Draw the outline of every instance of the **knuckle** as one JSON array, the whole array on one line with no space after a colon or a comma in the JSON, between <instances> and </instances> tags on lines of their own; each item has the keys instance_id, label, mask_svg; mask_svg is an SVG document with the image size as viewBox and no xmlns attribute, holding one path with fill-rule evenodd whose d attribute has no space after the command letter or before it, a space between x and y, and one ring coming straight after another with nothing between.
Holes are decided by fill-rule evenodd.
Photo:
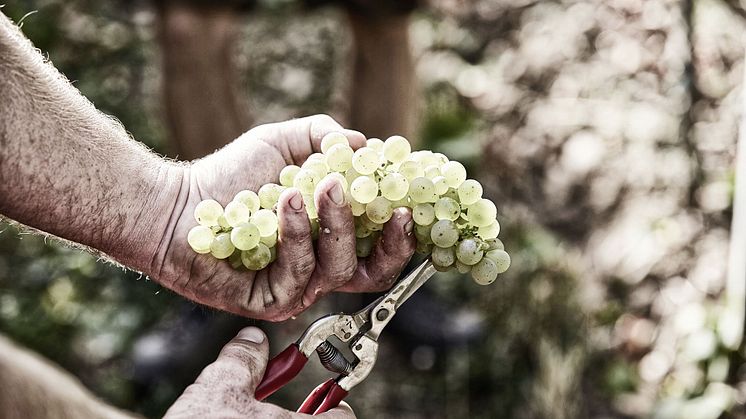
<instances>
[{"instance_id":1,"label":"knuckle","mask_svg":"<svg viewBox=\"0 0 746 419\"><path fill-rule=\"evenodd\" d=\"M306 253L301 255L297 255L291 262L289 266L290 274L296 278L305 278L310 277L314 270L315 266L315 258L313 254L309 253Z\"/></svg>"}]
</instances>

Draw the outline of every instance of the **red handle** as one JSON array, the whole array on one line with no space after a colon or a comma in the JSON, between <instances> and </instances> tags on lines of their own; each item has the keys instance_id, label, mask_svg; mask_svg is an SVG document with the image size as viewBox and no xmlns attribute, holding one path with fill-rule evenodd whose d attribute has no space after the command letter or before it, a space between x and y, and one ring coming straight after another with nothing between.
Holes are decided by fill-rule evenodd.
<instances>
[{"instance_id":1,"label":"red handle","mask_svg":"<svg viewBox=\"0 0 746 419\"><path fill-rule=\"evenodd\" d=\"M328 411L338 406L341 401L347 396L348 392L338 385L334 379L330 379L325 382L314 389L305 400L297 412L301 413L317 415Z\"/></svg>"},{"instance_id":2,"label":"red handle","mask_svg":"<svg viewBox=\"0 0 746 419\"><path fill-rule=\"evenodd\" d=\"M260 401L272 394L291 380L302 370L308 359L299 349L298 344L292 344L268 362L263 379L257 387L255 393L255 398Z\"/></svg>"}]
</instances>

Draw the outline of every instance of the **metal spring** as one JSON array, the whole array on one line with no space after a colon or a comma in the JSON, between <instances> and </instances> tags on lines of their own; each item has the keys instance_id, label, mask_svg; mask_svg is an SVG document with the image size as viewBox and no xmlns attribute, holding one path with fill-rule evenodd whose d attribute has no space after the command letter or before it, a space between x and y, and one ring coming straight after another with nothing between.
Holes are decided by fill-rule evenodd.
<instances>
[{"instance_id":1,"label":"metal spring","mask_svg":"<svg viewBox=\"0 0 746 419\"><path fill-rule=\"evenodd\" d=\"M337 348L327 341L323 341L316 349L318 355L321 363L327 370L345 375L349 375L352 370L352 365Z\"/></svg>"}]
</instances>

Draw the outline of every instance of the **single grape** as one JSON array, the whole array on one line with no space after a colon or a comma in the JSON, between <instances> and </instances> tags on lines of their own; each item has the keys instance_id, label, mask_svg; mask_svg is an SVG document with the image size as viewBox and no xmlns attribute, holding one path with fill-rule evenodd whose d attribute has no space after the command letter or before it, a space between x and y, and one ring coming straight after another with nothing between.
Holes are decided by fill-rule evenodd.
<instances>
[{"instance_id":1,"label":"single grape","mask_svg":"<svg viewBox=\"0 0 746 419\"><path fill-rule=\"evenodd\" d=\"M479 227L477 231L478 235L483 239L487 240L496 238L499 234L500 230L500 223L496 220L487 226Z\"/></svg>"},{"instance_id":2,"label":"single grape","mask_svg":"<svg viewBox=\"0 0 746 419\"><path fill-rule=\"evenodd\" d=\"M435 211L432 205L427 203L418 204L413 208L412 213L413 219L416 224L421 225L431 225L435 220Z\"/></svg>"},{"instance_id":3,"label":"single grape","mask_svg":"<svg viewBox=\"0 0 746 419\"><path fill-rule=\"evenodd\" d=\"M232 227L236 227L244 223L248 222L251 214L251 212L248 207L244 204L240 202L236 201L232 201L226 205L224 215L226 222Z\"/></svg>"},{"instance_id":4,"label":"single grape","mask_svg":"<svg viewBox=\"0 0 746 419\"><path fill-rule=\"evenodd\" d=\"M437 197L433 183L431 180L425 177L417 177L410 182L409 195L414 202L419 203L436 202Z\"/></svg>"},{"instance_id":5,"label":"single grape","mask_svg":"<svg viewBox=\"0 0 746 419\"><path fill-rule=\"evenodd\" d=\"M379 184L380 191L382 196L391 201L397 201L402 199L407 196L409 189L409 182L404 176L398 173L392 172L383 177Z\"/></svg>"},{"instance_id":6,"label":"single grape","mask_svg":"<svg viewBox=\"0 0 746 419\"><path fill-rule=\"evenodd\" d=\"M348 199L349 202L351 207L352 214L356 217L361 215L365 213L366 209L366 205L358 202L353 198L354 199Z\"/></svg>"},{"instance_id":7,"label":"single grape","mask_svg":"<svg viewBox=\"0 0 746 419\"><path fill-rule=\"evenodd\" d=\"M306 194L313 194L316 186L319 181L321 177L317 175L315 171L305 169L301 169L296 175L294 179L293 186L298 189L301 193Z\"/></svg>"},{"instance_id":8,"label":"single grape","mask_svg":"<svg viewBox=\"0 0 746 419\"><path fill-rule=\"evenodd\" d=\"M307 157L306 162L311 161L318 161L325 162L326 160L326 158L324 154L320 153L314 153Z\"/></svg>"},{"instance_id":9,"label":"single grape","mask_svg":"<svg viewBox=\"0 0 746 419\"><path fill-rule=\"evenodd\" d=\"M302 194L302 196L306 209L307 214L310 219L318 218L318 214L313 194Z\"/></svg>"},{"instance_id":10,"label":"single grape","mask_svg":"<svg viewBox=\"0 0 746 419\"><path fill-rule=\"evenodd\" d=\"M496 220L497 210L493 202L483 198L468 207L468 221L473 225L479 227L485 227L491 224Z\"/></svg>"},{"instance_id":11,"label":"single grape","mask_svg":"<svg viewBox=\"0 0 746 419\"><path fill-rule=\"evenodd\" d=\"M498 275L504 272L509 268L511 263L511 259L509 254L503 250L491 250L486 254L486 258L491 260L495 263Z\"/></svg>"},{"instance_id":12,"label":"single grape","mask_svg":"<svg viewBox=\"0 0 746 419\"><path fill-rule=\"evenodd\" d=\"M424 176L424 171L422 167L419 163L415 161L408 160L401 163L396 171L402 175L409 181L413 180L415 178Z\"/></svg>"},{"instance_id":13,"label":"single grape","mask_svg":"<svg viewBox=\"0 0 746 419\"><path fill-rule=\"evenodd\" d=\"M394 208L407 207L411 207L410 199L406 196L401 199L396 201L392 201L392 207Z\"/></svg>"},{"instance_id":14,"label":"single grape","mask_svg":"<svg viewBox=\"0 0 746 419\"><path fill-rule=\"evenodd\" d=\"M360 224L365 227L372 231L381 231L383 228L383 224L374 222L369 217L368 218L367 213L359 217Z\"/></svg>"},{"instance_id":15,"label":"single grape","mask_svg":"<svg viewBox=\"0 0 746 419\"><path fill-rule=\"evenodd\" d=\"M441 175L440 168L436 165L431 165L424 168L425 177L426 177L432 180Z\"/></svg>"},{"instance_id":16,"label":"single grape","mask_svg":"<svg viewBox=\"0 0 746 419\"><path fill-rule=\"evenodd\" d=\"M200 225L208 227L218 225L218 219L223 213L223 208L217 201L210 199L204 200L197 204L194 211L194 216L196 220Z\"/></svg>"},{"instance_id":17,"label":"single grape","mask_svg":"<svg viewBox=\"0 0 746 419\"><path fill-rule=\"evenodd\" d=\"M266 236L262 236L260 239L260 243L264 244L271 249L272 248L276 245L277 241L277 232L271 234Z\"/></svg>"},{"instance_id":18,"label":"single grape","mask_svg":"<svg viewBox=\"0 0 746 419\"><path fill-rule=\"evenodd\" d=\"M426 243L418 241L416 245L416 252L421 254L428 255L430 254L434 246L432 243Z\"/></svg>"},{"instance_id":19,"label":"single grape","mask_svg":"<svg viewBox=\"0 0 746 419\"><path fill-rule=\"evenodd\" d=\"M437 176L432 179L435 189L436 194L438 195L442 195L448 192L449 188L444 176Z\"/></svg>"},{"instance_id":20,"label":"single grape","mask_svg":"<svg viewBox=\"0 0 746 419\"><path fill-rule=\"evenodd\" d=\"M461 212L459 203L454 200L450 198L441 198L436 201L434 205L434 209L435 215L438 220L449 220L454 221L459 218Z\"/></svg>"},{"instance_id":21,"label":"single grape","mask_svg":"<svg viewBox=\"0 0 746 419\"><path fill-rule=\"evenodd\" d=\"M453 247L443 248L444 247L435 246L432 251L431 259L433 263L442 267L448 267L452 265L456 260L455 252Z\"/></svg>"},{"instance_id":22,"label":"single grape","mask_svg":"<svg viewBox=\"0 0 746 419\"><path fill-rule=\"evenodd\" d=\"M456 260L455 265L456 268L459 273L464 274L468 273L471 270L472 266L464 264L458 260Z\"/></svg>"},{"instance_id":23,"label":"single grape","mask_svg":"<svg viewBox=\"0 0 746 419\"><path fill-rule=\"evenodd\" d=\"M503 242L499 239L495 238L493 239L488 239L487 238L486 243L488 246L487 250L504 250L505 248Z\"/></svg>"},{"instance_id":24,"label":"single grape","mask_svg":"<svg viewBox=\"0 0 746 419\"><path fill-rule=\"evenodd\" d=\"M472 277L476 283L482 285L486 285L490 284L495 281L498 274L498 270L495 263L492 259L485 257L478 263L472 267L471 272Z\"/></svg>"},{"instance_id":25,"label":"single grape","mask_svg":"<svg viewBox=\"0 0 746 419\"><path fill-rule=\"evenodd\" d=\"M438 152L439 153L432 153L431 158L435 165L442 166L450 161L447 156L443 154Z\"/></svg>"},{"instance_id":26,"label":"single grape","mask_svg":"<svg viewBox=\"0 0 746 419\"><path fill-rule=\"evenodd\" d=\"M243 203L252 213L256 211L260 208L260 203L258 195L254 192L249 190L242 190L234 196L233 200Z\"/></svg>"},{"instance_id":27,"label":"single grape","mask_svg":"<svg viewBox=\"0 0 746 419\"><path fill-rule=\"evenodd\" d=\"M434 244L441 247L449 247L454 245L457 241L459 237L459 231L454 222L449 220L440 220L433 225L431 231L431 238Z\"/></svg>"},{"instance_id":28,"label":"single grape","mask_svg":"<svg viewBox=\"0 0 746 419\"><path fill-rule=\"evenodd\" d=\"M473 179L467 179L459 186L457 190L460 202L465 205L469 205L473 204L478 201L482 197L483 189L482 185L477 181Z\"/></svg>"},{"instance_id":29,"label":"single grape","mask_svg":"<svg viewBox=\"0 0 746 419\"><path fill-rule=\"evenodd\" d=\"M261 208L270 209L276 205L280 195L284 189L284 187L273 183L263 185L258 192Z\"/></svg>"},{"instance_id":30,"label":"single grape","mask_svg":"<svg viewBox=\"0 0 746 419\"><path fill-rule=\"evenodd\" d=\"M369 256L372 251L375 244L375 235L369 234L368 236L360 238L356 241L356 253L357 257L365 257Z\"/></svg>"},{"instance_id":31,"label":"single grape","mask_svg":"<svg viewBox=\"0 0 746 419\"><path fill-rule=\"evenodd\" d=\"M254 248L242 251L241 258L242 262L245 267L251 270L257 271L265 268L271 262L271 253L268 247L262 243L258 243Z\"/></svg>"},{"instance_id":32,"label":"single grape","mask_svg":"<svg viewBox=\"0 0 746 419\"><path fill-rule=\"evenodd\" d=\"M396 163L404 161L409 155L411 151L411 147L408 141L404 137L396 135L388 138L383 145L383 153L385 158L389 161Z\"/></svg>"},{"instance_id":33,"label":"single grape","mask_svg":"<svg viewBox=\"0 0 746 419\"><path fill-rule=\"evenodd\" d=\"M351 147L345 144L336 144L329 149L326 153L326 162L330 170L338 172L343 172L352 167L352 158L354 153Z\"/></svg>"},{"instance_id":34,"label":"single grape","mask_svg":"<svg viewBox=\"0 0 746 419\"><path fill-rule=\"evenodd\" d=\"M357 238L361 238L370 236L372 232L373 231L369 229L364 225L356 223L355 230L355 235Z\"/></svg>"},{"instance_id":35,"label":"single grape","mask_svg":"<svg viewBox=\"0 0 746 419\"><path fill-rule=\"evenodd\" d=\"M456 189L452 188L449 188L445 193L441 194L441 197L447 197L455 200L459 202L460 202L460 200Z\"/></svg>"},{"instance_id":36,"label":"single grape","mask_svg":"<svg viewBox=\"0 0 746 419\"><path fill-rule=\"evenodd\" d=\"M369 219L374 222L378 224L384 224L391 218L393 213L393 209L390 201L383 197L379 196L372 201L366 205L366 213Z\"/></svg>"},{"instance_id":37,"label":"single grape","mask_svg":"<svg viewBox=\"0 0 746 419\"><path fill-rule=\"evenodd\" d=\"M212 242L210 246L210 252L215 258L219 259L223 259L227 258L234 252L235 248L231 241L230 233L219 233Z\"/></svg>"},{"instance_id":38,"label":"single grape","mask_svg":"<svg viewBox=\"0 0 746 419\"><path fill-rule=\"evenodd\" d=\"M344 176L348 184L351 185L354 180L359 177L364 175L362 175L353 169L355 168L350 168L345 172Z\"/></svg>"},{"instance_id":39,"label":"single grape","mask_svg":"<svg viewBox=\"0 0 746 419\"><path fill-rule=\"evenodd\" d=\"M319 179L324 177L328 173L330 169L326 161L326 156L322 159L307 159L300 168L304 169L309 170L315 173Z\"/></svg>"},{"instance_id":40,"label":"single grape","mask_svg":"<svg viewBox=\"0 0 746 419\"><path fill-rule=\"evenodd\" d=\"M448 183L449 187L457 188L465 181L466 177L466 171L463 165L456 161L450 161L442 165L440 171L445 178Z\"/></svg>"},{"instance_id":41,"label":"single grape","mask_svg":"<svg viewBox=\"0 0 746 419\"><path fill-rule=\"evenodd\" d=\"M480 247L480 243L473 239L465 239L460 242L456 248L456 256L463 264L470 265L474 265L480 261L483 257L483 252Z\"/></svg>"},{"instance_id":42,"label":"single grape","mask_svg":"<svg viewBox=\"0 0 746 419\"><path fill-rule=\"evenodd\" d=\"M416 239L418 243L432 244L431 233L432 225L425 225L415 224L414 229Z\"/></svg>"},{"instance_id":43,"label":"single grape","mask_svg":"<svg viewBox=\"0 0 746 419\"><path fill-rule=\"evenodd\" d=\"M378 193L378 184L372 179L366 176L362 176L355 179L352 183L350 187L351 194L354 199L361 204L365 204L369 203L375 199Z\"/></svg>"},{"instance_id":44,"label":"single grape","mask_svg":"<svg viewBox=\"0 0 746 419\"><path fill-rule=\"evenodd\" d=\"M332 132L327 134L322 138L321 145L321 149L322 153L326 154L329 149L335 145L339 145L340 144L344 145L349 146L349 142L345 135L339 132Z\"/></svg>"},{"instance_id":45,"label":"single grape","mask_svg":"<svg viewBox=\"0 0 746 419\"><path fill-rule=\"evenodd\" d=\"M289 187L293 186L295 177L301 169L298 165L290 165L283 168L280 173L279 178L281 186Z\"/></svg>"},{"instance_id":46,"label":"single grape","mask_svg":"<svg viewBox=\"0 0 746 419\"><path fill-rule=\"evenodd\" d=\"M239 270L240 269L245 269L245 268L242 263L241 259L241 255L242 251L237 249L229 256L228 261L230 262L229 263L233 269Z\"/></svg>"},{"instance_id":47,"label":"single grape","mask_svg":"<svg viewBox=\"0 0 746 419\"><path fill-rule=\"evenodd\" d=\"M255 213L251 216L251 224L256 226L261 236L267 236L276 232L278 227L278 219L276 215L273 211L265 209L261 209Z\"/></svg>"},{"instance_id":48,"label":"single grape","mask_svg":"<svg viewBox=\"0 0 746 419\"><path fill-rule=\"evenodd\" d=\"M380 167L380 155L374 150L367 147L363 147L354 152L352 160L352 167L360 174L366 175L374 173Z\"/></svg>"},{"instance_id":49,"label":"single grape","mask_svg":"<svg viewBox=\"0 0 746 419\"><path fill-rule=\"evenodd\" d=\"M433 267L434 267L436 271L441 272L446 272L451 270L452 268L452 266L441 266L437 264L433 263Z\"/></svg>"},{"instance_id":50,"label":"single grape","mask_svg":"<svg viewBox=\"0 0 746 419\"><path fill-rule=\"evenodd\" d=\"M366 143L367 147L371 148L377 152L381 153L383 150L384 142L381 140L377 138L369 138Z\"/></svg>"},{"instance_id":51,"label":"single grape","mask_svg":"<svg viewBox=\"0 0 746 419\"><path fill-rule=\"evenodd\" d=\"M233 229L230 233L231 241L235 247L241 250L248 250L254 248L260 242L261 235L257 227L251 223L247 223Z\"/></svg>"},{"instance_id":52,"label":"single grape","mask_svg":"<svg viewBox=\"0 0 746 419\"><path fill-rule=\"evenodd\" d=\"M210 252L210 247L215 236L212 230L208 226L200 225L192 228L189 232L187 238L188 243L195 252L204 254Z\"/></svg>"}]
</instances>

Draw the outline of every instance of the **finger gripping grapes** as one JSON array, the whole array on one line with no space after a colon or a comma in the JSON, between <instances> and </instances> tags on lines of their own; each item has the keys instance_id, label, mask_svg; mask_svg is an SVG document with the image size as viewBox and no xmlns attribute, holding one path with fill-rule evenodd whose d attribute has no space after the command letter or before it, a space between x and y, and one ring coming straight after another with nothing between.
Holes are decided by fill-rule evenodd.
<instances>
[{"instance_id":1,"label":"finger gripping grapes","mask_svg":"<svg viewBox=\"0 0 746 419\"><path fill-rule=\"evenodd\" d=\"M200 202L193 213L198 224L188 232L187 242L195 252L226 260L236 269L262 270L275 260L278 229L276 206L281 193L287 188L294 187L302 193L315 239L318 234L318 217L313 199L316 187L325 178L332 178L341 184L355 219L356 255L363 258L369 256L385 224L392 216L394 209L404 207L412 209L418 252L429 255L439 272L454 268L463 274L470 273L477 284L490 284L510 266L510 257L497 237L500 231L495 203L483 196L483 187L477 180L467 178L466 170L461 163L449 160L445 155L428 151L412 151L409 142L402 136L393 136L384 141L374 138L369 139L366 146L354 151L342 133L330 133L321 140L321 153L313 153L301 167L293 165L285 167L279 174L280 184L265 184L257 192L242 190L224 207L212 198Z\"/></svg>"}]
</instances>

